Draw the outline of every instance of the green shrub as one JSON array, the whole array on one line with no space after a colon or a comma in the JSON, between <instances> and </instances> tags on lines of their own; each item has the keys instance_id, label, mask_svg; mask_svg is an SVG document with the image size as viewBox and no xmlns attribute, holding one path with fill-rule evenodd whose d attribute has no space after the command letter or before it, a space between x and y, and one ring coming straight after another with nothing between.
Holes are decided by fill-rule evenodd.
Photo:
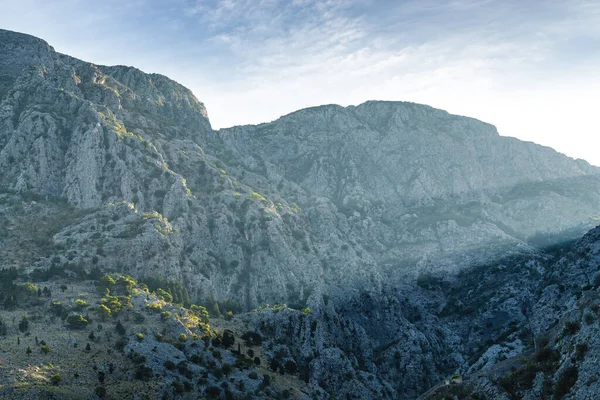
<instances>
[{"instance_id":1,"label":"green shrub","mask_svg":"<svg viewBox=\"0 0 600 400\"><path fill-rule=\"evenodd\" d=\"M68 316L66 321L71 329L83 329L87 326L88 322L82 315L78 314L76 315L72 315Z\"/></svg>"},{"instance_id":2,"label":"green shrub","mask_svg":"<svg viewBox=\"0 0 600 400\"><path fill-rule=\"evenodd\" d=\"M81 299L77 299L75 302L75 309L80 310L82 310L87 307L87 303L86 301Z\"/></svg>"},{"instance_id":3,"label":"green shrub","mask_svg":"<svg viewBox=\"0 0 600 400\"><path fill-rule=\"evenodd\" d=\"M171 316L172 315L171 312L167 311L165 311L161 313L161 319L164 320L168 320Z\"/></svg>"},{"instance_id":4,"label":"green shrub","mask_svg":"<svg viewBox=\"0 0 600 400\"><path fill-rule=\"evenodd\" d=\"M58 385L62 380L62 376L59 374L54 374L50 379L51 383L54 385Z\"/></svg>"},{"instance_id":5,"label":"green shrub","mask_svg":"<svg viewBox=\"0 0 600 400\"><path fill-rule=\"evenodd\" d=\"M152 302L154 303L146 304L146 309L152 311L156 313L158 313L162 311L162 306L161 304L157 302Z\"/></svg>"}]
</instances>

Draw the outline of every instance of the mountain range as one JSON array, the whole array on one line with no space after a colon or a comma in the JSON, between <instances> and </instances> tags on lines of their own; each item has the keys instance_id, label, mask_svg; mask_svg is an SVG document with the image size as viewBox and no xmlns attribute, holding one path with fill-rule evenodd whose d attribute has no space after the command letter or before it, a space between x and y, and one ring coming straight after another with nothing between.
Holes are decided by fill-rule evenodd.
<instances>
[{"instance_id":1,"label":"mountain range","mask_svg":"<svg viewBox=\"0 0 600 400\"><path fill-rule=\"evenodd\" d=\"M499 135L494 125L415 103L371 101L355 106L326 105L300 110L268 123L212 130L206 108L190 90L162 75L147 74L133 67L94 65L57 52L42 39L0 29L0 259L3 266L36 276L58 269L68 276L99 269L102 273L127 274L141 280L165 280L183 285L193 303L219 306L243 317L298 365L305 365L307 391L316 398L415 398L433 387L432 397L451 387L490 398L540 398L543 389L557 399L556 387L567 369L577 364L580 374L562 396L581 399L600 395L600 385L590 378L596 371L592 361L572 355L579 344L588 343L588 354L598 355L597 311L584 311L597 303L598 225L600 214L600 168L536 144ZM537 365L530 383L521 384L517 359L525 354ZM575 309L581 322L589 312L594 320L566 336L561 329ZM250 311L274 302L295 309L310 308L310 314ZM553 367L541 366L539 338L547 337L546 349L561 356ZM513 386L498 372L512 360ZM450 375L461 375L459 385L436 385Z\"/></svg>"}]
</instances>

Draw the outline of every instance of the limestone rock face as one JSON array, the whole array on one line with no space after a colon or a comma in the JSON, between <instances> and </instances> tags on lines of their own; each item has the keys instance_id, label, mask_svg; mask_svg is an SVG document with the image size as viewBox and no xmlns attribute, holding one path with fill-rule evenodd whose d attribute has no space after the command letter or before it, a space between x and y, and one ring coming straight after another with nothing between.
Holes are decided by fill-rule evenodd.
<instances>
[{"instance_id":1,"label":"limestone rock face","mask_svg":"<svg viewBox=\"0 0 600 400\"><path fill-rule=\"evenodd\" d=\"M492 125L413 103L375 101L349 107L329 105L301 110L266 124L212 130L205 107L189 90L166 77L123 66L97 66L56 52L44 40L0 29L0 196L27 195L42 203L60 200L80 210L63 223L52 238L54 254L32 260L29 270L72 265L129 273L137 277L160 277L183 282L195 302L228 300L246 311L265 303L285 302L295 309L308 305L313 311L303 318L297 313L257 313L249 321L286 349L297 364L307 366L309 383L342 397L353 392L361 398L412 398L430 387L451 370L470 371L493 370L503 357L511 357L528 346L516 330L528 322L519 310L525 298L536 303L531 323L539 331L550 329L553 307L570 307L558 301L557 286L546 286L537 298L533 295L549 271L538 248L578 237L596 224L600 205L600 169L538 145L500 136ZM497 330L514 330L500 343L480 348ZM10 219L18 226L20 214L12 212ZM471 320L487 328L473 331ZM472 266L490 267L475 273L469 271ZM321 383L318 374L333 374ZM33 203L18 208L24 213Z\"/></svg>"}]
</instances>

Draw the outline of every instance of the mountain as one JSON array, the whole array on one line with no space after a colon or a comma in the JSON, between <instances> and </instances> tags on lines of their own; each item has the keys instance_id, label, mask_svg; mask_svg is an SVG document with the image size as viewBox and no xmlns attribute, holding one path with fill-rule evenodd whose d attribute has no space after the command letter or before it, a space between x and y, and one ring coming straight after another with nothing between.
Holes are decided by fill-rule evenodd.
<instances>
[{"instance_id":1,"label":"mountain","mask_svg":"<svg viewBox=\"0 0 600 400\"><path fill-rule=\"evenodd\" d=\"M271 355L278 351L303 369L310 392L318 397L328 392L338 398L354 393L360 398L413 398L433 386L451 370L473 371L487 364L475 356L492 348L479 348L482 340L494 340L505 328L524 333L530 324L519 310L520 301L536 301L535 289L556 259L545 249L576 239L597 224L600 202L600 169L538 145L500 136L492 125L419 104L373 101L350 107L328 105L297 111L270 123L212 130L205 107L189 90L166 77L123 66L98 66L58 53L42 39L0 29L0 222L0 257L5 268L13 266L39 280L89 277L92 271L130 275L142 280L168 282L184 288L192 302L220 307L244 315L246 322L272 341ZM311 308L309 314L267 311L242 314L267 303L287 303L294 309ZM511 355L529 347L525 333ZM472 321L485 327L473 334Z\"/></svg>"}]
</instances>

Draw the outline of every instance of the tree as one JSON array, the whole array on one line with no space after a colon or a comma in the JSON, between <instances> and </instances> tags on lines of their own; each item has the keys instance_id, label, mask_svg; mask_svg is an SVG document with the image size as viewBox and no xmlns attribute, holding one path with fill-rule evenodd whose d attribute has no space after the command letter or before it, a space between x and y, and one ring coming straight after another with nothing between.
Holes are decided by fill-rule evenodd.
<instances>
[{"instance_id":1,"label":"tree","mask_svg":"<svg viewBox=\"0 0 600 400\"><path fill-rule=\"evenodd\" d=\"M26 352L27 355L29 355L33 352L32 351L29 345L28 346Z\"/></svg>"},{"instance_id":2,"label":"tree","mask_svg":"<svg viewBox=\"0 0 600 400\"><path fill-rule=\"evenodd\" d=\"M25 314L19 324L19 329L21 332L25 332L27 331L29 326L29 322L27 317Z\"/></svg>"},{"instance_id":3,"label":"tree","mask_svg":"<svg viewBox=\"0 0 600 400\"><path fill-rule=\"evenodd\" d=\"M209 314L206 308L205 307L192 304L190 307L190 309L196 317L198 317L201 322L207 324L211 323L210 322Z\"/></svg>"},{"instance_id":4,"label":"tree","mask_svg":"<svg viewBox=\"0 0 600 400\"><path fill-rule=\"evenodd\" d=\"M214 302L211 307L210 312L211 316L218 318L222 315L221 314L218 303L216 302Z\"/></svg>"},{"instance_id":5,"label":"tree","mask_svg":"<svg viewBox=\"0 0 600 400\"><path fill-rule=\"evenodd\" d=\"M120 335L123 336L126 334L126 331L124 327L120 321L121 320L117 320L117 323L115 327L116 332Z\"/></svg>"},{"instance_id":6,"label":"tree","mask_svg":"<svg viewBox=\"0 0 600 400\"><path fill-rule=\"evenodd\" d=\"M166 302L173 302L173 297L172 295L161 288L157 288L155 292L158 298Z\"/></svg>"},{"instance_id":7,"label":"tree","mask_svg":"<svg viewBox=\"0 0 600 400\"><path fill-rule=\"evenodd\" d=\"M98 306L97 311L103 321L105 321L106 318L111 316L111 310L103 304Z\"/></svg>"},{"instance_id":8,"label":"tree","mask_svg":"<svg viewBox=\"0 0 600 400\"><path fill-rule=\"evenodd\" d=\"M85 349L87 352L91 351L91 348L90 343L87 343Z\"/></svg>"},{"instance_id":9,"label":"tree","mask_svg":"<svg viewBox=\"0 0 600 400\"><path fill-rule=\"evenodd\" d=\"M95 339L95 335L93 330L91 330L89 335L88 336L89 339L93 341Z\"/></svg>"},{"instance_id":10,"label":"tree","mask_svg":"<svg viewBox=\"0 0 600 400\"><path fill-rule=\"evenodd\" d=\"M66 284L62 284L60 287L61 291L64 293L68 288Z\"/></svg>"},{"instance_id":11,"label":"tree","mask_svg":"<svg viewBox=\"0 0 600 400\"><path fill-rule=\"evenodd\" d=\"M286 373L295 374L297 371L297 366L295 362L291 360L287 360L284 365Z\"/></svg>"},{"instance_id":12,"label":"tree","mask_svg":"<svg viewBox=\"0 0 600 400\"><path fill-rule=\"evenodd\" d=\"M234 345L235 341L235 337L232 331L228 329L225 329L223 333L222 343L223 347L227 349L228 348Z\"/></svg>"},{"instance_id":13,"label":"tree","mask_svg":"<svg viewBox=\"0 0 600 400\"><path fill-rule=\"evenodd\" d=\"M273 372L277 372L277 371L279 367L279 362L275 359L273 358L270 363L270 367Z\"/></svg>"}]
</instances>

